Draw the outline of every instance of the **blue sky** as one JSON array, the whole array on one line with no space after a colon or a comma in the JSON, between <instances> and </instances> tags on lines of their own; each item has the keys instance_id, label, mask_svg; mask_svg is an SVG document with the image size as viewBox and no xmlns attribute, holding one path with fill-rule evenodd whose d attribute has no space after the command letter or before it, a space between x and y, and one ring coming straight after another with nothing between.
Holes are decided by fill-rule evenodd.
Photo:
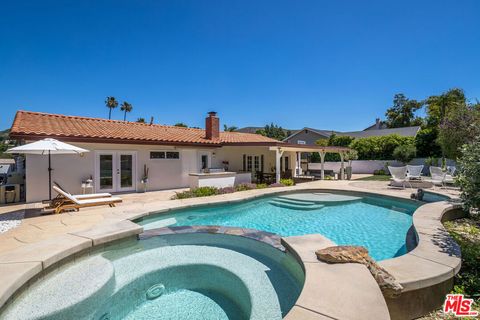
<instances>
[{"instance_id":1,"label":"blue sky","mask_svg":"<svg viewBox=\"0 0 480 320\"><path fill-rule=\"evenodd\" d=\"M156 123L173 124L180 121L192 126L203 126L206 112L212 110L218 111L222 123L241 127L249 125L261 126L272 121L288 128L311 127L340 130L358 130L370 125L376 117L383 116L395 93L402 92L409 97L419 99L456 87L462 87L470 98L480 98L480 0L425 1L334 1L248 0L210 1L206 0L136 1L1 1L2 15L0 19L0 129L9 128L17 109L108 118L108 110L103 103L106 96L111 95L134 104L129 119L154 116ZM121 110L115 110L112 118L122 119Z\"/></svg>"}]
</instances>

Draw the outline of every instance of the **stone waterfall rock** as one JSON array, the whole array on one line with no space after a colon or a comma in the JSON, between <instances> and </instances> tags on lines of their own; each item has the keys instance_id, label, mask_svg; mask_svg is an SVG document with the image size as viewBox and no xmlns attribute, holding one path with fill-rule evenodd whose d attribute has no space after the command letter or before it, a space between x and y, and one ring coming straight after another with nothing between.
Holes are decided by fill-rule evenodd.
<instances>
[{"instance_id":1,"label":"stone waterfall rock","mask_svg":"<svg viewBox=\"0 0 480 320\"><path fill-rule=\"evenodd\" d=\"M318 260L329 263L360 263L366 266L378 284L383 294L389 297L395 297L399 295L403 289L400 283L397 282L395 278L379 265L370 257L366 248L359 246L335 246L333 247L329 247L316 251L316 255Z\"/></svg>"}]
</instances>

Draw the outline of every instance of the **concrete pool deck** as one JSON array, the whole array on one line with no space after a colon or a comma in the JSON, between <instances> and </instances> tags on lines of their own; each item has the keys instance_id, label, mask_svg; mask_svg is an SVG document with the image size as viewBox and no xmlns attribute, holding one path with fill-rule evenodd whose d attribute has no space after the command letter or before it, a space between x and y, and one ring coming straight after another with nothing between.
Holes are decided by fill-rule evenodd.
<instances>
[{"instance_id":1,"label":"concrete pool deck","mask_svg":"<svg viewBox=\"0 0 480 320\"><path fill-rule=\"evenodd\" d=\"M224 203L240 201L275 193L308 190L322 190L370 193L408 199L413 189L400 190L386 188L386 182L368 181L314 181L291 187L252 190L217 196L179 200L169 200L175 191L165 191L120 195L125 201L116 208L100 207L56 215L36 216L24 219L21 225L0 235L0 280L4 284L0 289L0 305L5 304L18 289L26 286L31 279L63 260L81 253L92 247L141 233L143 228L130 221L154 213L166 212L173 209L189 207L204 204ZM456 217L451 214L459 205L446 202L425 204L414 213L414 224L417 230L419 241L417 248L403 256L383 261L379 263L396 277L405 288L405 293L395 301L387 301L391 317L395 319L410 318L437 304L438 299L452 283L453 275L460 269L460 259L458 249L452 242L442 225L441 220ZM15 206L1 207L2 212L11 212L17 210L35 210L35 204ZM321 319L326 313L300 310L298 315L305 314L305 319ZM425 300L421 309L414 305L422 296ZM455 192L442 190L446 194L452 196ZM337 308L346 309L339 304Z\"/></svg>"}]
</instances>

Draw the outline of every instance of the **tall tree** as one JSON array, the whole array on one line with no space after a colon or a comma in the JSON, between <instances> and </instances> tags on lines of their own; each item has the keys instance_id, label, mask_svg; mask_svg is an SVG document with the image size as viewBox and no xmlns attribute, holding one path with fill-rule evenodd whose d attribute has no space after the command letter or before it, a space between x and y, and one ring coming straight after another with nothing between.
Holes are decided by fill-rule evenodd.
<instances>
[{"instance_id":1,"label":"tall tree","mask_svg":"<svg viewBox=\"0 0 480 320\"><path fill-rule=\"evenodd\" d=\"M111 115L112 109L116 108L118 105L118 101L112 96L110 96L106 98L105 103L106 107L109 108L109 119L111 119Z\"/></svg>"},{"instance_id":2,"label":"tall tree","mask_svg":"<svg viewBox=\"0 0 480 320\"><path fill-rule=\"evenodd\" d=\"M476 106L464 104L459 104L449 108L445 113L439 126L438 141L442 149L443 155L452 159L457 159L460 155L460 150L462 146L471 142L480 134L480 116Z\"/></svg>"},{"instance_id":3,"label":"tall tree","mask_svg":"<svg viewBox=\"0 0 480 320\"><path fill-rule=\"evenodd\" d=\"M131 112L133 108L132 104L129 103L125 101L122 104L120 109L124 112L124 121L126 121L126 117L127 113Z\"/></svg>"},{"instance_id":4,"label":"tall tree","mask_svg":"<svg viewBox=\"0 0 480 320\"><path fill-rule=\"evenodd\" d=\"M239 127L233 126L227 126L225 123L224 125L224 131L227 132L233 132L237 130L238 128Z\"/></svg>"},{"instance_id":5,"label":"tall tree","mask_svg":"<svg viewBox=\"0 0 480 320\"><path fill-rule=\"evenodd\" d=\"M455 108L459 106L467 104L467 100L465 94L463 90L458 88L454 88L447 91L440 95L435 96L431 96L425 100L427 115L427 127L437 128L439 126L450 109Z\"/></svg>"},{"instance_id":6,"label":"tall tree","mask_svg":"<svg viewBox=\"0 0 480 320\"><path fill-rule=\"evenodd\" d=\"M394 95L393 106L387 109L386 116L386 122L388 127L390 128L407 127L422 124L422 119L415 116L415 112L421 108L423 103L418 101L407 98L403 93Z\"/></svg>"},{"instance_id":7,"label":"tall tree","mask_svg":"<svg viewBox=\"0 0 480 320\"><path fill-rule=\"evenodd\" d=\"M257 130L256 133L273 139L280 140L280 141L286 138L286 133L284 129L281 126L275 125L272 122L270 125L266 125L263 129Z\"/></svg>"}]
</instances>

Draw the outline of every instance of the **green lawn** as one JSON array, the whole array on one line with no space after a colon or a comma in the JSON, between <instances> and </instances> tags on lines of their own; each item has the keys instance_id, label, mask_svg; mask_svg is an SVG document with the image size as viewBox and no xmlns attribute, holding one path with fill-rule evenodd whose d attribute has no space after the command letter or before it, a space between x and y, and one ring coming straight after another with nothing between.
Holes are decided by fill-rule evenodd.
<instances>
[{"instance_id":1,"label":"green lawn","mask_svg":"<svg viewBox=\"0 0 480 320\"><path fill-rule=\"evenodd\" d=\"M368 181L389 181L391 177L390 175L374 175L372 176L365 177L355 180Z\"/></svg>"}]
</instances>

